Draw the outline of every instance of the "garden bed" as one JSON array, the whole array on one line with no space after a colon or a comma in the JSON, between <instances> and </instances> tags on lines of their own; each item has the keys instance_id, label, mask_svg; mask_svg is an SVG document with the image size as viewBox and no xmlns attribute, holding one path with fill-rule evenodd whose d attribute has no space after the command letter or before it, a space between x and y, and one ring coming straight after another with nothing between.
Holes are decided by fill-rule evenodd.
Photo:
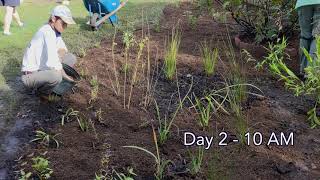
<instances>
[{"instance_id":1,"label":"garden bed","mask_svg":"<svg viewBox=\"0 0 320 180\"><path fill-rule=\"evenodd\" d=\"M109 175L121 172L125 173L128 167L132 167L137 175L134 179L154 179L155 167L154 159L143 151L122 147L132 145L144 147L152 152L156 153L152 132L152 125L158 130L158 122L154 99L157 103L162 117L166 114L171 115L178 106L179 98L177 83L179 87L180 97L187 94L192 84L191 92L200 97L207 91L220 87L231 67L226 55L221 55L221 59L218 63L215 75L207 77L203 72L199 46L201 42L208 41L221 52L226 49L221 45L229 40L225 30L232 26L223 26L215 21L211 17L204 15L199 17L195 30L188 23L186 12L196 12L194 6L189 3L182 3L179 7L169 6L164 9L160 32L145 27L133 33L139 43L147 35L149 40L151 66L150 81L154 90L152 94L146 94L147 82L143 73L138 73L139 81L133 88L132 98L129 109L124 107L123 88L117 96L112 85L115 81L113 74L113 55L116 62L116 69L120 69L125 60L124 45L120 35L116 36L114 47L111 39L104 40L99 47L89 51L85 57L81 59L77 69L82 74L83 80L79 83L75 93L64 99L64 103L52 104L46 108L34 107L39 113L40 123L35 126L35 130L42 128L53 134L58 134L57 139L61 142L59 148L47 147L34 143L27 147L19 160L19 166L16 170L24 168L28 171L31 158L39 155L47 157L50 161L54 179L93 179L98 174L105 172ZM320 154L319 129L309 129L306 113L313 103L308 97L297 98L283 88L283 84L274 79L271 75L263 71L258 72L254 67L254 63L246 63L245 58L235 58L241 64L248 83L255 85L263 91L263 97L250 96L243 104L242 112L246 120L251 132L262 132L265 141L272 132L288 134L294 132L294 146L248 146L233 142L237 135L234 115L219 113L211 117L210 126L204 130L198 125L196 112L190 108L191 104L186 101L182 110L178 113L171 130L170 138L160 149L161 157L172 161L166 170L166 179L313 179L320 176ZM195 153L196 147L187 147L183 145L183 132L192 132L198 135L213 136L217 138L221 131L228 132L228 146L218 146L216 142L213 147L205 151L201 172L196 175L191 175L188 171L190 160L190 154ZM177 75L172 82L166 79L162 69L167 38L176 24L180 24L182 36L177 65ZM83 113L91 122L88 131L82 133L76 120L61 125L61 117L70 107ZM140 60L136 59L138 50L136 46L129 51L130 75L137 63L147 65L148 56L146 47ZM98 98L90 102L92 88L90 82L95 75L99 85ZM119 70L119 81L122 88L124 83L123 72ZM127 97L130 90L130 81L127 81ZM239 51L235 50L236 57L242 57ZM232 30L230 35L237 35L236 31ZM292 56L292 64L298 56ZM295 40L292 46L298 48ZM252 54L259 59L260 54Z\"/></svg>"}]
</instances>

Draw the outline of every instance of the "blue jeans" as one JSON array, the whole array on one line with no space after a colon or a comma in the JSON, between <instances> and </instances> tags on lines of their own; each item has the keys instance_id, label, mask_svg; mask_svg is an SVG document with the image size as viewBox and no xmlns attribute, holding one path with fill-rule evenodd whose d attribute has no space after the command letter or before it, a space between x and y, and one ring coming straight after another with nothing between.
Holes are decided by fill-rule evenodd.
<instances>
[{"instance_id":1,"label":"blue jeans","mask_svg":"<svg viewBox=\"0 0 320 180\"><path fill-rule=\"evenodd\" d=\"M316 43L315 38L313 32L320 23L320 5L311 5L307 6L303 6L299 8L298 7L299 23L301 31L300 36L300 47L299 51L300 67L300 73L304 73L304 69L308 66L308 62L302 50L304 48L309 52L312 58L316 58Z\"/></svg>"}]
</instances>

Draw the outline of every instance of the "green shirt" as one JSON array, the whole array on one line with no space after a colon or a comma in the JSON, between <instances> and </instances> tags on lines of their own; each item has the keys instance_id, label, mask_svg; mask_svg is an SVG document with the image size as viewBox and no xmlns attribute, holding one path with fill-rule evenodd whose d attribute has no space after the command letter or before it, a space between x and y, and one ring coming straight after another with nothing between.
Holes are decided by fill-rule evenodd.
<instances>
[{"instance_id":1,"label":"green shirt","mask_svg":"<svg viewBox=\"0 0 320 180\"><path fill-rule=\"evenodd\" d=\"M300 8L298 7L310 5L320 4L320 0L297 0L296 7L294 8Z\"/></svg>"}]
</instances>

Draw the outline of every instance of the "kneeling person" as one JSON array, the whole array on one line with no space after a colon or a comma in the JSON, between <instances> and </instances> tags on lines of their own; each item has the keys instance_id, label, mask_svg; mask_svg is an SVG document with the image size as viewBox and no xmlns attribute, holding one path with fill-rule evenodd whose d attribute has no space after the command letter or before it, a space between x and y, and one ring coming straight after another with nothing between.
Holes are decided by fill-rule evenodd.
<instances>
[{"instance_id":1,"label":"kneeling person","mask_svg":"<svg viewBox=\"0 0 320 180\"><path fill-rule=\"evenodd\" d=\"M68 24L75 24L70 11L66 6L61 5L55 7L52 12L48 23L42 26L34 36L28 46L26 50L23 58L22 67L22 81L25 86L33 90L37 91L38 94L47 95L51 94L53 88L61 82L63 78L73 82L73 79L67 75L63 69L62 63L63 57L66 53L68 51L64 42L60 34L66 29Z\"/></svg>"}]
</instances>

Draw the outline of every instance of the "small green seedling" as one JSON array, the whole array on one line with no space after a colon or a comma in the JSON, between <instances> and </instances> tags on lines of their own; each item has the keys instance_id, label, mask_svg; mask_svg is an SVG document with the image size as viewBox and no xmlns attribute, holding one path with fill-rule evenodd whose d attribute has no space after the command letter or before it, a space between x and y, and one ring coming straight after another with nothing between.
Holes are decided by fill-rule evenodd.
<instances>
[{"instance_id":1,"label":"small green seedling","mask_svg":"<svg viewBox=\"0 0 320 180\"><path fill-rule=\"evenodd\" d=\"M35 171L37 175L40 179L41 180L49 179L51 176L53 172L53 171L49 166L49 160L46 159L41 157L34 157L36 158L32 158L33 162L32 167L34 171Z\"/></svg>"},{"instance_id":2,"label":"small green seedling","mask_svg":"<svg viewBox=\"0 0 320 180\"><path fill-rule=\"evenodd\" d=\"M89 128L89 123L85 116L81 115L79 116L78 116L77 120L81 130L83 131L87 131Z\"/></svg>"},{"instance_id":3,"label":"small green seedling","mask_svg":"<svg viewBox=\"0 0 320 180\"><path fill-rule=\"evenodd\" d=\"M95 179L93 180L107 180L107 177L105 175L99 174L99 175L95 173Z\"/></svg>"},{"instance_id":4,"label":"small green seedling","mask_svg":"<svg viewBox=\"0 0 320 180\"><path fill-rule=\"evenodd\" d=\"M196 101L195 108L200 117L199 118L199 122L200 126L204 128L209 126L209 122L212 116L212 114L215 109L214 105L212 101L212 97L208 95L203 98L199 99L199 98L195 96L195 94L194 93L195 101Z\"/></svg>"},{"instance_id":5,"label":"small green seedling","mask_svg":"<svg viewBox=\"0 0 320 180\"><path fill-rule=\"evenodd\" d=\"M55 143L57 149L58 147L59 149L59 142L56 138L57 135L58 135L60 134L53 135L47 134L46 132L39 130L37 130L36 133L36 138L30 141L33 142L40 141L41 144L45 144L44 145L49 147L50 143L53 142Z\"/></svg>"},{"instance_id":6,"label":"small green seedling","mask_svg":"<svg viewBox=\"0 0 320 180\"><path fill-rule=\"evenodd\" d=\"M99 83L98 78L96 75L91 77L93 78L90 80L91 92L91 96L89 101L89 105L90 104L98 98L99 88Z\"/></svg>"},{"instance_id":7,"label":"small green seedling","mask_svg":"<svg viewBox=\"0 0 320 180\"><path fill-rule=\"evenodd\" d=\"M32 175L32 173L30 172L25 172L24 170L20 170L20 173L19 180L29 180Z\"/></svg>"},{"instance_id":8,"label":"small green seedling","mask_svg":"<svg viewBox=\"0 0 320 180\"><path fill-rule=\"evenodd\" d=\"M188 19L188 23L191 27L194 31L195 30L198 22L198 17L194 15L190 14L188 14L187 19Z\"/></svg>"},{"instance_id":9,"label":"small green seedling","mask_svg":"<svg viewBox=\"0 0 320 180\"><path fill-rule=\"evenodd\" d=\"M218 50L216 47L214 50L211 50L207 44L208 43L203 43L201 46L201 51L202 59L204 70L206 75L209 76L213 74L214 74L216 65L217 62L219 57Z\"/></svg>"},{"instance_id":10,"label":"small green seedling","mask_svg":"<svg viewBox=\"0 0 320 180\"><path fill-rule=\"evenodd\" d=\"M69 108L65 113L66 114L62 115L61 124L63 127L66 121L67 122L71 121L72 116L73 117L77 117L78 116L80 112L79 111L75 111L73 108Z\"/></svg>"},{"instance_id":11,"label":"small green seedling","mask_svg":"<svg viewBox=\"0 0 320 180\"><path fill-rule=\"evenodd\" d=\"M201 169L202 164L204 155L204 149L203 147L199 147L197 151L196 155L195 155L191 153L189 153L190 157L191 157L191 161L190 165L189 170L192 175L195 175L199 173Z\"/></svg>"},{"instance_id":12,"label":"small green seedling","mask_svg":"<svg viewBox=\"0 0 320 180\"><path fill-rule=\"evenodd\" d=\"M118 172L114 170L115 173L117 177L115 179L113 176L113 180L134 180L133 176L137 176L138 175L134 173L133 168L128 168L127 171L127 175L123 173L118 173Z\"/></svg>"}]
</instances>

